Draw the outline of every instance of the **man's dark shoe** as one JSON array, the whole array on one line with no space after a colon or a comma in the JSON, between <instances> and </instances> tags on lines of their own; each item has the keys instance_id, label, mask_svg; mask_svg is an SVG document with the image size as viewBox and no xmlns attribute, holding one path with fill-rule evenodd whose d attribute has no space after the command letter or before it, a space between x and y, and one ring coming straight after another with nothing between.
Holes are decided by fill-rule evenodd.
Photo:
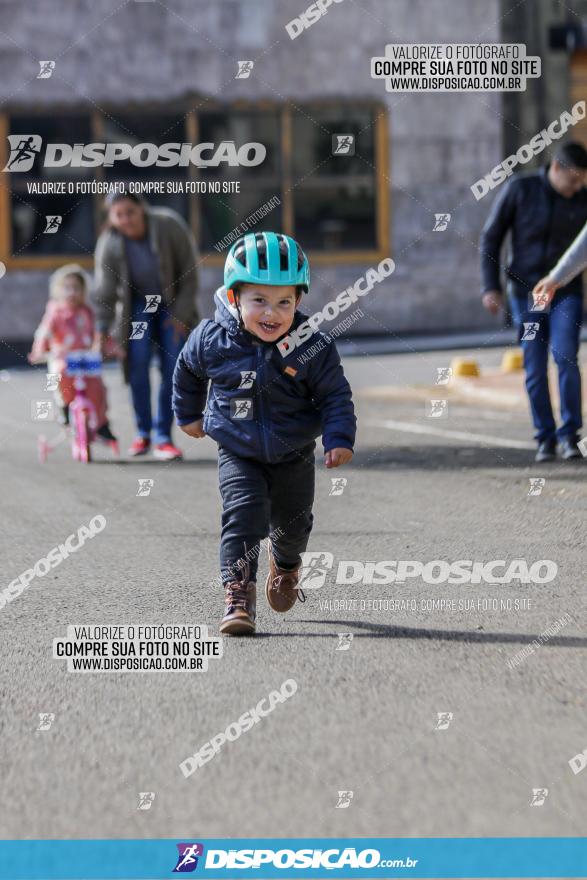
<instances>
[{"instance_id":1,"label":"man's dark shoe","mask_svg":"<svg viewBox=\"0 0 587 880\"><path fill-rule=\"evenodd\" d=\"M541 441L538 445L535 461L539 463L554 461L556 455L556 442L553 438L549 440Z\"/></svg>"},{"instance_id":2,"label":"man's dark shoe","mask_svg":"<svg viewBox=\"0 0 587 880\"><path fill-rule=\"evenodd\" d=\"M241 579L234 579L224 584L226 610L219 628L221 633L227 635L247 635L255 633L256 602L256 582L249 580L249 567L247 563L241 573Z\"/></svg>"},{"instance_id":3,"label":"man's dark shoe","mask_svg":"<svg viewBox=\"0 0 587 880\"><path fill-rule=\"evenodd\" d=\"M582 458L582 454L578 447L578 438L575 436L561 438L559 442L559 451L563 460L572 460Z\"/></svg>"},{"instance_id":4,"label":"man's dark shoe","mask_svg":"<svg viewBox=\"0 0 587 880\"><path fill-rule=\"evenodd\" d=\"M280 613L285 613L293 607L298 598L304 603L305 596L302 590L298 587L299 575L299 567L293 570L286 570L278 567L275 561L270 541L268 548L269 556L269 572L265 585L265 592L268 603L273 610Z\"/></svg>"}]
</instances>

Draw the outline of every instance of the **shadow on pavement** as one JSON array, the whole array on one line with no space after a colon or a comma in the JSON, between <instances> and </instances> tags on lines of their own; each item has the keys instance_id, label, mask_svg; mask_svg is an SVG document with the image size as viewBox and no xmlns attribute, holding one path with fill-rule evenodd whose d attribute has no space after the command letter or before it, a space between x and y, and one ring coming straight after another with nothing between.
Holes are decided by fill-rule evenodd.
<instances>
[{"instance_id":1,"label":"shadow on pavement","mask_svg":"<svg viewBox=\"0 0 587 880\"><path fill-rule=\"evenodd\" d=\"M292 623L310 623L325 624L348 627L347 632L353 632L354 638L424 639L432 640L483 643L521 644L525 645L539 639L541 635L522 633L494 633L488 632L432 629L419 627L414 628L352 620L296 620ZM587 648L587 638L570 636L564 637L552 636L540 646L543 647ZM307 633L297 632L257 632L255 638L272 637L306 637L338 638L338 632L311 632ZM357 628L365 631L356 633Z\"/></svg>"},{"instance_id":2,"label":"shadow on pavement","mask_svg":"<svg viewBox=\"0 0 587 880\"><path fill-rule=\"evenodd\" d=\"M133 459L116 459L112 458L108 459L92 459L91 466L93 467L97 465L104 466L141 466L144 470L147 466L150 470L153 467L157 468L173 466L184 468L194 468L201 469L212 468L216 470L218 466L216 460L206 459L197 460L165 461L141 456Z\"/></svg>"},{"instance_id":3,"label":"shadow on pavement","mask_svg":"<svg viewBox=\"0 0 587 880\"><path fill-rule=\"evenodd\" d=\"M378 447L374 448L362 447L356 451L350 466L365 469L386 469L393 468L427 470L433 471L444 470L490 468L538 468L546 473L555 471L557 478L564 478L564 473L568 468L574 480L579 468L586 468L587 459L581 459L574 462L565 462L558 460L550 464L537 465L534 461L534 454L532 450L472 446L428 444L422 445Z\"/></svg>"}]
</instances>

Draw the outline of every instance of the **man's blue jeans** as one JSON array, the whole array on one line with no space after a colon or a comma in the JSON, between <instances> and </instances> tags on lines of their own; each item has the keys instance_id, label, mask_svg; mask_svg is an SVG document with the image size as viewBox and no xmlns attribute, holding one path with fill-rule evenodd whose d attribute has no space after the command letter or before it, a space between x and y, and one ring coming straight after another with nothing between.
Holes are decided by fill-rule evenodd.
<instances>
[{"instance_id":1,"label":"man's blue jeans","mask_svg":"<svg viewBox=\"0 0 587 880\"><path fill-rule=\"evenodd\" d=\"M173 416L171 400L172 396L172 381L175 364L185 341L187 333L179 334L173 324L167 311L161 304L155 313L144 313L145 297L133 299L132 322L143 322L147 325L141 338L130 338L128 346L128 356L129 380L138 433L141 437L150 438L152 427L155 433L154 442L158 444L170 441ZM153 425L151 405L150 365L154 347L157 351L161 377L161 383L159 388L156 420Z\"/></svg>"},{"instance_id":2,"label":"man's blue jeans","mask_svg":"<svg viewBox=\"0 0 587 880\"><path fill-rule=\"evenodd\" d=\"M527 296L510 295L510 300L513 319L518 328L521 345L523 350L527 389L535 428L535 437L538 442L558 438L573 438L579 433L582 426L581 407L581 377L578 362L578 356L583 309L582 296L575 294L556 294L547 312L531 311ZM557 431L552 408L547 375L549 345L558 370L561 424Z\"/></svg>"}]
</instances>

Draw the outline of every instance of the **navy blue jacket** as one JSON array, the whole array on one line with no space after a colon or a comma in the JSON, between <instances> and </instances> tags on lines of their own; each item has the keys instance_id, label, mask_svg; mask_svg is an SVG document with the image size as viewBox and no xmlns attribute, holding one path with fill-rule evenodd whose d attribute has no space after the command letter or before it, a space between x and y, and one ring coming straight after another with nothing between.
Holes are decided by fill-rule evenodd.
<instances>
[{"instance_id":1,"label":"navy blue jacket","mask_svg":"<svg viewBox=\"0 0 587 880\"><path fill-rule=\"evenodd\" d=\"M270 463L282 462L322 434L325 452L337 447L353 449L357 429L350 386L345 378L336 346L319 332L313 332L310 338L284 357L273 343L265 343L240 327L236 311L228 302L225 288L219 288L214 297L216 308L214 320L205 319L192 331L178 358L173 377L173 407L178 425L187 424L204 417L204 431L221 445L242 456ZM293 328L307 320L306 315L296 310Z\"/></svg>"},{"instance_id":2,"label":"navy blue jacket","mask_svg":"<svg viewBox=\"0 0 587 880\"><path fill-rule=\"evenodd\" d=\"M480 240L482 291L500 290L500 250L506 234L511 230L511 255L506 271L512 293L525 296L543 276L547 275L580 232L587 221L587 188L583 188L571 198L565 198L556 192L548 181L548 166L538 171L515 175L504 187L495 200L481 234ZM582 294L582 278L580 274L565 287L565 291Z\"/></svg>"}]
</instances>

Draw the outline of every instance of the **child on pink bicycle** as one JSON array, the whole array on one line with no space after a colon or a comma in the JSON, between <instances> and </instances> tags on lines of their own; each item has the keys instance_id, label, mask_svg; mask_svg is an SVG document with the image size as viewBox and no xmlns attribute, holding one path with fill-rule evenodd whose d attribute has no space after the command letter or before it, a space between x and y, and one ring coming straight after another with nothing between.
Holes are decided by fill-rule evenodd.
<instances>
[{"instance_id":1,"label":"child on pink bicycle","mask_svg":"<svg viewBox=\"0 0 587 880\"><path fill-rule=\"evenodd\" d=\"M32 349L27 359L33 364L47 361L49 372L60 376L55 396L60 412L60 422L65 425L69 425L69 407L76 394L73 375L67 375L66 364L67 354L74 351L92 350L95 328L94 313L87 303L88 283L85 271L78 264L68 264L54 272L50 280L50 297L40 324L35 333ZM96 413L96 436L109 445L117 442L110 428L107 413L107 396L104 384L99 374L85 379L85 393L93 405ZM117 355L116 346L112 343L109 354Z\"/></svg>"}]
</instances>

